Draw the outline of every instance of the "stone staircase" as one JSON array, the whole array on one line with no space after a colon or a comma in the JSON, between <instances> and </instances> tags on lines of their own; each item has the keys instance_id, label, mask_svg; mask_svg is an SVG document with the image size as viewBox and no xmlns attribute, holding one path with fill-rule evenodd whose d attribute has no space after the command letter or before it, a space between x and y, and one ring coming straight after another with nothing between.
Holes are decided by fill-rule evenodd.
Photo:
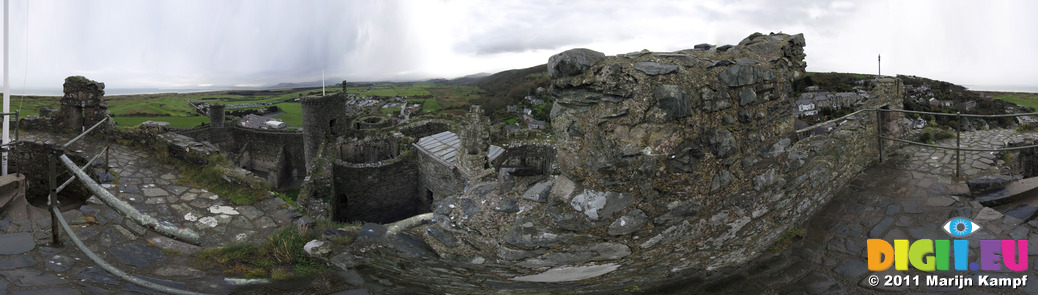
<instances>
[{"instance_id":1,"label":"stone staircase","mask_svg":"<svg viewBox=\"0 0 1038 295\"><path fill-rule=\"evenodd\" d=\"M15 222L24 222L49 217L47 210L29 205L25 195L26 177L21 174L9 174L4 176L0 176L0 219L9 218Z\"/></svg>"}]
</instances>

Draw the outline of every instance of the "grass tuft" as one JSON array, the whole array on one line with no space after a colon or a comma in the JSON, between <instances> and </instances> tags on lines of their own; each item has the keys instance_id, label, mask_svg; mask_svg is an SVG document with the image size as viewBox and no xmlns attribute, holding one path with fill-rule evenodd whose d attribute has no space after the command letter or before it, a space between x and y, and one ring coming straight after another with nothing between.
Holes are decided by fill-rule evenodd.
<instances>
[{"instance_id":1,"label":"grass tuft","mask_svg":"<svg viewBox=\"0 0 1038 295\"><path fill-rule=\"evenodd\" d=\"M303 250L303 246L309 241L321 238L321 228L357 228L359 224L345 224L322 220L315 223L315 228L293 226L280 229L271 234L261 245L243 243L231 244L223 247L207 249L196 254L191 261L192 266L201 269L222 271L225 275L241 276L249 278L265 278L284 279L296 277L322 275L330 270L327 266L308 256ZM333 240L334 244L343 245L348 244L351 238L345 237Z\"/></svg>"},{"instance_id":2,"label":"grass tuft","mask_svg":"<svg viewBox=\"0 0 1038 295\"><path fill-rule=\"evenodd\" d=\"M780 252L784 250L790 246L793 242L800 239L804 237L805 233L805 229L801 227L793 227L788 229L784 235L773 245L769 249L769 251L775 253Z\"/></svg>"}]
</instances>

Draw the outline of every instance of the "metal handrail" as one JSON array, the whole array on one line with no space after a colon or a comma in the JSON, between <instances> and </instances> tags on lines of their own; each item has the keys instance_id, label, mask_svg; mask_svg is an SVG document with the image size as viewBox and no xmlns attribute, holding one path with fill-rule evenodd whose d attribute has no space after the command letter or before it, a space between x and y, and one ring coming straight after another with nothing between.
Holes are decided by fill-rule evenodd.
<instances>
[{"instance_id":1,"label":"metal handrail","mask_svg":"<svg viewBox=\"0 0 1038 295\"><path fill-rule=\"evenodd\" d=\"M81 139L98 127L102 125L104 123L111 119L111 117L106 117L106 118L100 121L74 138L63 145L62 144L62 148L66 148L75 142Z\"/></svg>"},{"instance_id":2,"label":"metal handrail","mask_svg":"<svg viewBox=\"0 0 1038 295\"><path fill-rule=\"evenodd\" d=\"M876 107L877 108L872 108L862 109L840 117L822 122L794 131L794 133L801 133L834 123L838 121L844 120L861 112L872 111L889 105L885 103Z\"/></svg>"},{"instance_id":3,"label":"metal handrail","mask_svg":"<svg viewBox=\"0 0 1038 295\"><path fill-rule=\"evenodd\" d=\"M49 185L50 189L49 202L51 217L52 243L57 246L62 245L59 236L58 224L62 227L76 246L94 262L110 273L122 279L142 287L157 291L175 294L195 295L206 294L178 289L155 283L131 276L106 262L86 247L63 218L57 204L57 194L74 180L78 179L93 194L125 216L142 225L149 227L154 231L174 237L180 240L195 244L200 240L198 234L189 229L175 226L167 222L160 221L148 215L140 213L136 208L118 199L91 179L83 170L88 167L103 154L107 156L111 146L106 146L103 150L88 161L86 165L79 167L62 151L112 118L107 117L64 144L60 149L54 149L49 159ZM56 186L56 163L59 159L73 176L63 183L60 187Z\"/></svg>"},{"instance_id":4,"label":"metal handrail","mask_svg":"<svg viewBox=\"0 0 1038 295\"><path fill-rule=\"evenodd\" d=\"M942 116L956 116L956 143L955 147L941 146L915 142L902 139L887 137L882 135L879 120L877 120L877 137L880 163L882 160L882 139L890 140L909 144L934 148L947 149L953 149L956 153L956 177L961 177L961 151L986 152L1001 152L1028 149L1031 148L1038 148L1038 144L1033 145L992 149L962 148L960 139L962 117L983 118L998 118L1028 116L1038 116L1038 112L1034 113L1001 114L993 115L967 114L958 113L953 114L895 109L889 109L875 108L878 118L879 112L895 112Z\"/></svg>"},{"instance_id":5,"label":"metal handrail","mask_svg":"<svg viewBox=\"0 0 1038 295\"><path fill-rule=\"evenodd\" d=\"M142 287L161 292L174 294L195 295L202 295L206 294L179 289L155 283L132 276L109 264L99 257L84 244L74 233L71 228L62 215L57 207L52 207L51 210L56 219L68 235L70 239L83 253L95 263L108 272L122 279Z\"/></svg>"},{"instance_id":6,"label":"metal handrail","mask_svg":"<svg viewBox=\"0 0 1038 295\"><path fill-rule=\"evenodd\" d=\"M997 149L986 149L964 148L958 148L958 150L964 151L981 152L992 152L1007 151L1020 150L1034 148L1038 148L1038 145L1027 145L1029 146L1009 147ZM929 147L933 148L948 149L957 149L956 147L949 146L933 145L915 142L908 140L901 139L882 136L879 138L890 140L916 145Z\"/></svg>"},{"instance_id":7,"label":"metal handrail","mask_svg":"<svg viewBox=\"0 0 1038 295\"><path fill-rule=\"evenodd\" d=\"M880 111L891 112L898 112L919 114L932 115L957 116L967 117L984 118L995 118L1008 117L1031 116L1038 116L1038 112L1032 113L1006 114L987 115L977 114L958 114L960 113L953 114L949 113L929 112L921 111L903 110L883 109L879 109Z\"/></svg>"},{"instance_id":8,"label":"metal handrail","mask_svg":"<svg viewBox=\"0 0 1038 295\"><path fill-rule=\"evenodd\" d=\"M102 151L97 154L84 165L78 169L82 170L92 165L102 154L106 154L109 148L110 147L105 147ZM74 175L67 180L62 184L56 188L56 193L60 193L63 189L72 183L77 177Z\"/></svg>"},{"instance_id":9,"label":"metal handrail","mask_svg":"<svg viewBox=\"0 0 1038 295\"><path fill-rule=\"evenodd\" d=\"M20 119L20 111L17 110L13 112L0 112L0 116L5 116L14 115L15 119L14 129L15 133L15 139L5 144L0 145L1 146L6 147L14 144L18 142L19 141Z\"/></svg>"}]
</instances>

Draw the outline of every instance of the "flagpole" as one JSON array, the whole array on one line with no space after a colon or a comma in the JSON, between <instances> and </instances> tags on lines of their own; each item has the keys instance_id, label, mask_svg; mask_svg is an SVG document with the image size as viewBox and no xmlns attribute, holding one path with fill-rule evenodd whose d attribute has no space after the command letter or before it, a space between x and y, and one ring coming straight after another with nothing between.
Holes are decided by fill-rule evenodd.
<instances>
[{"instance_id":1,"label":"flagpole","mask_svg":"<svg viewBox=\"0 0 1038 295\"><path fill-rule=\"evenodd\" d=\"M9 0L4 0L4 38L3 47L4 55L3 60L4 64L3 77L3 113L10 113L10 97L9 72ZM10 142L10 116L5 114L3 117L2 128L2 144L4 145L2 153L2 164L0 164L0 175L8 175L8 150L6 145Z\"/></svg>"}]
</instances>

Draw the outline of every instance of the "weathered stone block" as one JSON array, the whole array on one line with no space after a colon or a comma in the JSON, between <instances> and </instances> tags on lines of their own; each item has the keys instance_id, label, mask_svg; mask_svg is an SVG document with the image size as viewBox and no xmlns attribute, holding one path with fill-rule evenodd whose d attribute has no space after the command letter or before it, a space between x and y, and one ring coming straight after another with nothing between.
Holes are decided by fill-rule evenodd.
<instances>
[{"instance_id":1,"label":"weathered stone block","mask_svg":"<svg viewBox=\"0 0 1038 295\"><path fill-rule=\"evenodd\" d=\"M571 76L583 73L593 65L606 57L603 53L582 48L568 50L550 57L547 65L549 77L553 78Z\"/></svg>"},{"instance_id":2,"label":"weathered stone block","mask_svg":"<svg viewBox=\"0 0 1038 295\"><path fill-rule=\"evenodd\" d=\"M689 116L692 115L691 104L688 98L686 98L685 92L680 86L667 84L669 85L661 85L656 88L654 95L658 103L658 107L664 111L667 115L665 119L668 121Z\"/></svg>"},{"instance_id":3,"label":"weathered stone block","mask_svg":"<svg viewBox=\"0 0 1038 295\"><path fill-rule=\"evenodd\" d=\"M708 141L711 146L716 157L721 158L726 158L736 153L737 144L734 137L730 131L723 129L717 129L708 133L709 135Z\"/></svg>"},{"instance_id":4,"label":"weathered stone block","mask_svg":"<svg viewBox=\"0 0 1038 295\"><path fill-rule=\"evenodd\" d=\"M602 192L590 190L584 190L584 192L571 200L570 204L574 209L583 213L593 220L599 220L611 218L613 214L625 208L634 202L634 198L627 194L612 192Z\"/></svg>"},{"instance_id":5,"label":"weathered stone block","mask_svg":"<svg viewBox=\"0 0 1038 295\"><path fill-rule=\"evenodd\" d=\"M635 209L622 216L611 223L606 232L611 235L623 235L632 233L639 230L647 223L648 219L647 215L641 209Z\"/></svg>"},{"instance_id":6,"label":"weathered stone block","mask_svg":"<svg viewBox=\"0 0 1038 295\"><path fill-rule=\"evenodd\" d=\"M548 196L552 189L554 185L554 181L550 180L546 180L538 182L533 185L531 185L523 195L522 198L533 201L542 203L546 202Z\"/></svg>"},{"instance_id":7,"label":"weathered stone block","mask_svg":"<svg viewBox=\"0 0 1038 295\"><path fill-rule=\"evenodd\" d=\"M634 68L646 74L651 76L667 74L672 73L680 69L680 66L674 65L655 63L657 62L637 62L634 64Z\"/></svg>"}]
</instances>

